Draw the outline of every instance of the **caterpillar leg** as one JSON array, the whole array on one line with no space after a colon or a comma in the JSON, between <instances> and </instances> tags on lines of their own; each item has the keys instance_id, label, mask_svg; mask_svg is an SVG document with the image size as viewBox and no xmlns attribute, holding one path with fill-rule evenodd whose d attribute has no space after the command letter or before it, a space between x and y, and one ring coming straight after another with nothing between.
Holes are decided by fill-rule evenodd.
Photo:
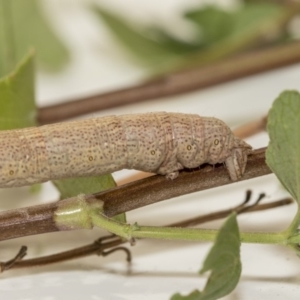
<instances>
[{"instance_id":1,"label":"caterpillar leg","mask_svg":"<svg viewBox=\"0 0 300 300\"><path fill-rule=\"evenodd\" d=\"M178 177L179 173L178 171L176 171L166 174L166 178L172 180L176 179Z\"/></svg>"}]
</instances>

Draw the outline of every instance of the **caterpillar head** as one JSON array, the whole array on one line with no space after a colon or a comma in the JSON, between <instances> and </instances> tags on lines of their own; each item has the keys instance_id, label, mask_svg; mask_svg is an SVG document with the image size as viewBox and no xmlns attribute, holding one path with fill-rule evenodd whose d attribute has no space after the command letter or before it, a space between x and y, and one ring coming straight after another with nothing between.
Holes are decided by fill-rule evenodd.
<instances>
[{"instance_id":1,"label":"caterpillar head","mask_svg":"<svg viewBox=\"0 0 300 300\"><path fill-rule=\"evenodd\" d=\"M234 137L234 138L231 149L230 150L230 155L226 158L225 163L230 176L231 180L235 181L240 179L244 173L247 162L247 158L248 156L252 151L252 147L242 140L236 137Z\"/></svg>"}]
</instances>

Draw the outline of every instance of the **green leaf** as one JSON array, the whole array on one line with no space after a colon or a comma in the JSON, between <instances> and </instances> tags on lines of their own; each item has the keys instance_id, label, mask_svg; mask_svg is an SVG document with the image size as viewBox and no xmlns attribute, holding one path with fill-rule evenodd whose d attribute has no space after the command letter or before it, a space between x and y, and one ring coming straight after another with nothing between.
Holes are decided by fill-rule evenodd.
<instances>
[{"instance_id":1,"label":"green leaf","mask_svg":"<svg viewBox=\"0 0 300 300\"><path fill-rule=\"evenodd\" d=\"M149 37L150 37L155 41L162 47L167 50L171 53L177 55L184 55L199 50L203 45L201 41L192 43L189 43L178 39L170 34L165 30L156 26L152 27L150 27L144 34Z\"/></svg>"},{"instance_id":2,"label":"green leaf","mask_svg":"<svg viewBox=\"0 0 300 300\"><path fill-rule=\"evenodd\" d=\"M283 15L286 11L283 6L280 6L274 3L259 3L257 4L249 4L245 5L232 16L234 19L234 29L231 35L242 35L249 32L254 33L261 33L265 31L269 27L272 22Z\"/></svg>"},{"instance_id":3,"label":"green leaf","mask_svg":"<svg viewBox=\"0 0 300 300\"><path fill-rule=\"evenodd\" d=\"M100 192L116 186L114 179L111 175L104 175L102 176L87 177L75 178L71 178L52 181L60 193L61 199L63 199L79 195L80 194L90 194Z\"/></svg>"},{"instance_id":4,"label":"green leaf","mask_svg":"<svg viewBox=\"0 0 300 300\"><path fill-rule=\"evenodd\" d=\"M0 77L6 75L12 71L17 63L15 55L15 48L11 25L12 25L12 17L10 12L10 8L11 4L10 1L0 0Z\"/></svg>"},{"instance_id":5,"label":"green leaf","mask_svg":"<svg viewBox=\"0 0 300 300\"><path fill-rule=\"evenodd\" d=\"M255 38L262 33L266 31L271 26L274 21L278 20L287 10L277 4L271 3L261 3L257 4L249 4L241 6L241 8L231 12L224 11L224 10L215 6L209 6L188 12L184 16L195 23L200 29L201 36L203 37L205 43L209 45L227 39L239 39L242 41L251 37Z\"/></svg>"},{"instance_id":6,"label":"green leaf","mask_svg":"<svg viewBox=\"0 0 300 300\"><path fill-rule=\"evenodd\" d=\"M165 48L153 39L148 37L140 31L134 28L128 24L128 22L117 16L95 5L93 8L94 11L101 19L107 26L115 37L120 43L123 46L132 53L138 58L148 62L149 64L154 63L160 62L164 59L174 55L173 51Z\"/></svg>"},{"instance_id":7,"label":"green leaf","mask_svg":"<svg viewBox=\"0 0 300 300\"><path fill-rule=\"evenodd\" d=\"M38 61L42 67L50 71L55 71L59 70L65 65L68 60L69 54L67 50L60 40L53 32L45 17L40 5L42 1L34 0L0 0L0 76L8 73L17 62L21 60L29 47L33 46L36 48Z\"/></svg>"},{"instance_id":8,"label":"green leaf","mask_svg":"<svg viewBox=\"0 0 300 300\"><path fill-rule=\"evenodd\" d=\"M270 141L266 153L266 161L271 170L275 173L279 180L290 193L299 203L300 199L300 94L296 91L285 91L275 100L268 116L268 123L267 127L270 139Z\"/></svg>"},{"instance_id":9,"label":"green leaf","mask_svg":"<svg viewBox=\"0 0 300 300\"><path fill-rule=\"evenodd\" d=\"M146 64L148 68L157 73L163 74L175 70L198 66L209 63L250 48L286 40L287 37L285 29L287 21L293 16L300 11L300 5L291 7L280 5L273 3L255 3L240 6L236 11L226 11L220 8L213 6L202 7L188 12L184 14L185 19L193 22L198 32L196 39L184 42L169 34L164 29L153 26L148 30L137 24L134 26L123 20L119 17L100 8L94 8L94 10L101 19L109 28L114 36L124 48L138 60Z\"/></svg>"},{"instance_id":10,"label":"green leaf","mask_svg":"<svg viewBox=\"0 0 300 300\"><path fill-rule=\"evenodd\" d=\"M212 18L211 26L208 21L200 21L197 16L197 11L187 13L186 16L199 26L201 31L200 38L203 34L206 39L206 47L200 51L185 57L179 64L177 68L206 64L249 48L256 46L270 43L270 40L266 40L266 36L274 35L275 39L281 39L280 33L277 38L273 33L282 31L282 34L286 34L283 29L287 21L297 12L299 12L299 7L290 8L272 3L262 3L258 4L248 4L233 12L228 13L226 22L226 15L219 12L218 18ZM211 16L207 13L214 11L206 10L205 18L209 20ZM202 9L198 10L198 14L203 15ZM227 21L229 25L224 25ZM213 14L217 15L216 10ZM218 26L218 23L223 24Z\"/></svg>"},{"instance_id":11,"label":"green leaf","mask_svg":"<svg viewBox=\"0 0 300 300\"><path fill-rule=\"evenodd\" d=\"M120 223L127 223L126 213L122 213L113 217L111 218L114 220Z\"/></svg>"},{"instance_id":12,"label":"green leaf","mask_svg":"<svg viewBox=\"0 0 300 300\"><path fill-rule=\"evenodd\" d=\"M0 130L6 130L27 127L36 125L35 120L36 112L34 86L34 51L30 51L29 53L16 68L12 73L7 76L0 79Z\"/></svg>"},{"instance_id":13,"label":"green leaf","mask_svg":"<svg viewBox=\"0 0 300 300\"><path fill-rule=\"evenodd\" d=\"M0 130L7 130L35 126L36 124L36 111L34 87L34 55L35 53L32 49L10 75L0 78ZM31 191L35 193L39 192L42 185L36 184L31 187Z\"/></svg>"},{"instance_id":14,"label":"green leaf","mask_svg":"<svg viewBox=\"0 0 300 300\"><path fill-rule=\"evenodd\" d=\"M226 11L216 6L209 5L202 8L193 10L188 12L184 14L184 17L191 21L200 27L200 37L206 45L208 45L218 41L223 38L231 34L234 29L234 18L232 18L232 13Z\"/></svg>"},{"instance_id":15,"label":"green leaf","mask_svg":"<svg viewBox=\"0 0 300 300\"><path fill-rule=\"evenodd\" d=\"M96 193L107 190L116 186L116 184L111 174L107 174L107 175L88 177L71 178L52 181L52 182L60 193L60 199L64 199L76 196L80 194L91 194ZM122 213L111 218L121 223L126 223L126 214Z\"/></svg>"},{"instance_id":16,"label":"green leaf","mask_svg":"<svg viewBox=\"0 0 300 300\"><path fill-rule=\"evenodd\" d=\"M200 271L201 274L207 271L211 270L211 273L203 292L196 290L186 296L181 296L179 293L172 296L171 300L211 300L218 299L232 292L238 283L241 274L240 247L240 239L238 225L236 219L236 213L230 215L220 230L216 240L205 261L203 267Z\"/></svg>"}]
</instances>

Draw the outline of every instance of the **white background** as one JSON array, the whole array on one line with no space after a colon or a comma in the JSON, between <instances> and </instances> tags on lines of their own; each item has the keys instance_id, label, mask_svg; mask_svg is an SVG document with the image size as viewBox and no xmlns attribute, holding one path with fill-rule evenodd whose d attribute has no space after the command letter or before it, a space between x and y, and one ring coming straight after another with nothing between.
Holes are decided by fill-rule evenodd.
<instances>
[{"instance_id":1,"label":"white background","mask_svg":"<svg viewBox=\"0 0 300 300\"><path fill-rule=\"evenodd\" d=\"M203 288L206 278L197 274L210 247L211 243L196 243L143 240L131 249L133 256L133 263L128 267L123 253L116 253L106 258L94 256L87 258L35 269L13 270L0 275L0 299L44 300L65 299L84 299L94 300L118 299L139 300L144 299L167 300L175 292L187 293L196 288ZM62 0L47 0L46 5L48 10L53 17L52 21L62 37L71 45L73 60L63 73L57 76L39 74L37 81L37 101L40 106L62 100L114 89L137 83L146 75L145 70L133 65L112 40L109 33L91 13L83 9L88 1ZM232 127L260 118L267 113L273 101L283 89L299 89L300 64L239 80L203 90L175 97L169 97L94 113L93 116L102 115L157 111L170 111L192 113L220 118ZM242 244L243 273L240 283L232 294L224 298L228 300L277 299L299 299L300 289L300 261L293 252L286 247ZM241 202L244 198L246 189L254 190L254 198L262 191L268 195L266 202L288 196L273 174L263 177L170 200L128 213L128 221L146 225L160 225L233 206ZM0 259L4 261L11 258L23 243L29 247L28 257L34 257L65 250L89 243L105 233L97 228L91 231L83 231L55 233L1 242ZM199 1L174 0L170 1L141 1L135 0L119 1L98 1L107 7L133 17L142 22L156 21L172 28L177 32L184 32L185 28L176 15L185 7L194 7ZM276 231L286 228L296 212L296 205L263 212L243 215L239 217L240 230L265 231ZM59 196L49 182L45 185L40 195L31 195L26 188L0 191L1 200L0 208L4 210L52 201ZM268 141L266 132L247 140L255 148L266 146ZM118 182L125 182L134 172L125 171L114 174ZM223 221L202 225L207 228L217 228ZM218 1L224 4L228 1Z\"/></svg>"}]
</instances>

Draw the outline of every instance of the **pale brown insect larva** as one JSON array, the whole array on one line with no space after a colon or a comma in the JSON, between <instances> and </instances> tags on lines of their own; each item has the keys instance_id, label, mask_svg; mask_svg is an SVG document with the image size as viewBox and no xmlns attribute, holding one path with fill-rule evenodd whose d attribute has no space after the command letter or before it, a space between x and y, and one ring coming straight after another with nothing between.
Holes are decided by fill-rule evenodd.
<instances>
[{"instance_id":1,"label":"pale brown insect larva","mask_svg":"<svg viewBox=\"0 0 300 300\"><path fill-rule=\"evenodd\" d=\"M244 172L247 161L247 156L251 151L251 147L243 141L234 136L232 132L226 124L219 119L189 114L159 112L118 116L111 116L54 124L16 130L0 131L0 187L6 187L23 186L55 179L96 175L109 173L126 168L134 169L166 175L167 178L174 179L178 176L178 171L184 167L191 168L197 167L204 163L214 164L225 162L232 180L239 180Z\"/></svg>"}]
</instances>

